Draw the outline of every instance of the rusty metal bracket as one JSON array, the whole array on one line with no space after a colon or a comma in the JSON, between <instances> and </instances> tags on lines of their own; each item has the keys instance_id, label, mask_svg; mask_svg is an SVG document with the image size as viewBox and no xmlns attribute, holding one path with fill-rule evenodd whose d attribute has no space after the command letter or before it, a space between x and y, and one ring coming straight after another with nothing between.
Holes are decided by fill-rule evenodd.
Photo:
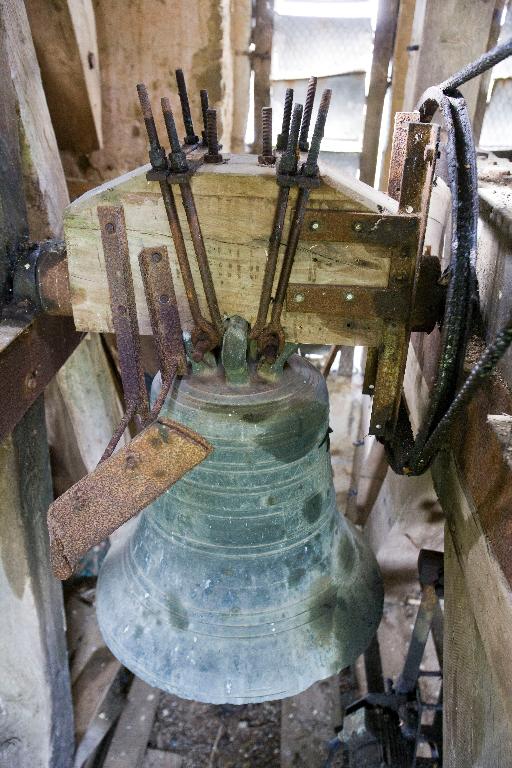
<instances>
[{"instance_id":1,"label":"rusty metal bracket","mask_svg":"<svg viewBox=\"0 0 512 768\"><path fill-rule=\"evenodd\" d=\"M162 494L186 473L206 458L212 449L208 442L198 434L178 423L165 419L160 419L146 428L119 452L100 463L96 469L73 486L50 505L48 516L52 567L53 571L59 579L70 578L81 556Z\"/></svg>"},{"instance_id":2,"label":"rusty metal bracket","mask_svg":"<svg viewBox=\"0 0 512 768\"><path fill-rule=\"evenodd\" d=\"M417 214L409 215L400 214L396 215L334 210L312 210L308 209L305 214L302 236L304 241L340 242L347 242L369 244L376 244L381 246L400 247L418 239L420 218Z\"/></svg>"},{"instance_id":3,"label":"rusty metal bracket","mask_svg":"<svg viewBox=\"0 0 512 768\"><path fill-rule=\"evenodd\" d=\"M140 428L147 422L149 415L148 401L140 350L140 341L134 291L130 266L129 253L123 207L119 205L107 206L98 206L98 215L104 252L106 269L109 288L113 324L116 336L126 409L125 419L128 414L135 417Z\"/></svg>"}]
</instances>

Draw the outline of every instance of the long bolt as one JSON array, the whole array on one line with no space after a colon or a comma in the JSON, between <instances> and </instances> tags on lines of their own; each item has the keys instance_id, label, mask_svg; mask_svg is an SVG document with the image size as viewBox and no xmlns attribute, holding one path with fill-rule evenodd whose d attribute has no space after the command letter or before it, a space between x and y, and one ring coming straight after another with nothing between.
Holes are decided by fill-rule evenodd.
<instances>
[{"instance_id":1,"label":"long bolt","mask_svg":"<svg viewBox=\"0 0 512 768\"><path fill-rule=\"evenodd\" d=\"M202 142L203 146L208 146L207 135L207 111L209 107L209 103L208 94L207 90L200 90L200 95L201 107L203 123L202 138Z\"/></svg>"},{"instance_id":2,"label":"long bolt","mask_svg":"<svg viewBox=\"0 0 512 768\"><path fill-rule=\"evenodd\" d=\"M300 127L303 111L303 106L300 104L295 104L293 108L293 114L286 149L281 156L278 166L278 174L292 175L296 173L299 156L298 147L298 142Z\"/></svg>"},{"instance_id":3,"label":"long bolt","mask_svg":"<svg viewBox=\"0 0 512 768\"><path fill-rule=\"evenodd\" d=\"M302 173L306 176L312 177L318 175L318 160L321 142L324 135L325 125L328 113L332 92L330 88L323 91L311 142L311 146L305 163L302 169Z\"/></svg>"},{"instance_id":4,"label":"long bolt","mask_svg":"<svg viewBox=\"0 0 512 768\"><path fill-rule=\"evenodd\" d=\"M283 118L281 132L277 138L276 149L281 151L286 149L288 142L288 136L290 128L290 123L292 112L294 90L290 88L287 88L285 96Z\"/></svg>"},{"instance_id":5,"label":"long bolt","mask_svg":"<svg viewBox=\"0 0 512 768\"><path fill-rule=\"evenodd\" d=\"M304 152L309 150L308 136L314 101L316 92L317 82L317 77L310 77L308 84L307 93L305 101L302 121L299 138L299 150Z\"/></svg>"},{"instance_id":6,"label":"long bolt","mask_svg":"<svg viewBox=\"0 0 512 768\"><path fill-rule=\"evenodd\" d=\"M300 188L293 216L276 292L271 315L271 325L276 326L279 324L288 285L293 265L303 223L310 190L309 188Z\"/></svg>"},{"instance_id":7,"label":"long bolt","mask_svg":"<svg viewBox=\"0 0 512 768\"><path fill-rule=\"evenodd\" d=\"M221 337L224 330L223 325L207 255L198 215L192 191L189 183L185 181L180 187L183 203L197 260L203 287L211 318L214 326Z\"/></svg>"},{"instance_id":8,"label":"long bolt","mask_svg":"<svg viewBox=\"0 0 512 768\"><path fill-rule=\"evenodd\" d=\"M188 165L186 156L181 147L169 99L165 97L161 99L163 115L171 149L169 156L169 165L172 172L183 173L188 170Z\"/></svg>"},{"instance_id":9,"label":"long bolt","mask_svg":"<svg viewBox=\"0 0 512 768\"><path fill-rule=\"evenodd\" d=\"M262 153L258 158L260 164L265 165L273 165L276 161L276 157L272 150L272 107L262 107Z\"/></svg>"},{"instance_id":10,"label":"long bolt","mask_svg":"<svg viewBox=\"0 0 512 768\"><path fill-rule=\"evenodd\" d=\"M208 151L204 157L204 161L208 163L222 163L223 161L222 155L219 152L217 125L217 113L215 109L207 108L207 133Z\"/></svg>"},{"instance_id":11,"label":"long bolt","mask_svg":"<svg viewBox=\"0 0 512 768\"><path fill-rule=\"evenodd\" d=\"M177 69L175 73L182 110L183 119L186 135L183 142L188 145L198 144L199 138L195 133L193 126L189 101L184 75L182 69Z\"/></svg>"},{"instance_id":12,"label":"long bolt","mask_svg":"<svg viewBox=\"0 0 512 768\"><path fill-rule=\"evenodd\" d=\"M165 151L160 143L147 90L145 84L141 83L136 86L146 129L150 146L149 152L150 160L153 169L158 170L164 170L167 166L167 160Z\"/></svg>"}]
</instances>

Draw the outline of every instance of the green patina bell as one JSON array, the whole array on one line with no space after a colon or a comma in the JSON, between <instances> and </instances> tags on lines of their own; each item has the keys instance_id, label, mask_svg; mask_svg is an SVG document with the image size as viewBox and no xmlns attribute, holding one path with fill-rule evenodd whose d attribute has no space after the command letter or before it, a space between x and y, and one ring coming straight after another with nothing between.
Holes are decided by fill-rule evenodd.
<instances>
[{"instance_id":1,"label":"green patina bell","mask_svg":"<svg viewBox=\"0 0 512 768\"><path fill-rule=\"evenodd\" d=\"M235 317L226 332L221 364L195 366L192 375L177 379L161 413L201 433L215 446L212 454L139 515L133 534L111 549L101 569L97 591L98 620L107 645L130 670L154 686L188 699L214 703L252 703L294 695L352 663L366 648L380 621L383 599L381 578L374 556L357 531L336 509L328 440L328 393L323 377L303 358L294 354L263 371L246 364L246 322ZM154 380L153 398L160 383Z\"/></svg>"}]
</instances>

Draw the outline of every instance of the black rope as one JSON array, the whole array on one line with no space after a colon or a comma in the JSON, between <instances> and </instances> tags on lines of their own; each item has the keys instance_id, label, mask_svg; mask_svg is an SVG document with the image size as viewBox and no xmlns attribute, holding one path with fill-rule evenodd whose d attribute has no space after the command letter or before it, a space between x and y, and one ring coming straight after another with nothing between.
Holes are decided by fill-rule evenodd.
<instances>
[{"instance_id":1,"label":"black rope","mask_svg":"<svg viewBox=\"0 0 512 768\"><path fill-rule=\"evenodd\" d=\"M461 377L470 327L472 306L476 297L475 263L476 259L478 215L478 185L475 147L466 102L458 89L460 85L479 75L512 54L512 38L494 48L438 86L428 89L421 98L418 107L422 121L429 122L437 110L441 112L447 133L446 154L452 213L450 276L444 317L441 330L441 350L437 376L431 394L426 414L415 439L403 398L400 408L396 428L391 440L383 439L389 463L393 470L399 474L418 475L426 471L437 453L446 443L453 420L484 379L489 375L512 341L512 320L487 348L458 393L457 388Z\"/></svg>"}]
</instances>

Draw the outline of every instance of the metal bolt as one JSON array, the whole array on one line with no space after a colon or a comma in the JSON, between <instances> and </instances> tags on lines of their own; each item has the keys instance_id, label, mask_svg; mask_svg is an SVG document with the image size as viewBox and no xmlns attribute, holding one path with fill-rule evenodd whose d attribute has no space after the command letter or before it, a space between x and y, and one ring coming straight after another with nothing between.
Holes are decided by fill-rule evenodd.
<instances>
[{"instance_id":1,"label":"metal bolt","mask_svg":"<svg viewBox=\"0 0 512 768\"><path fill-rule=\"evenodd\" d=\"M304 302L305 298L304 294L300 293L297 293L294 298L295 302L300 303Z\"/></svg>"},{"instance_id":2,"label":"metal bolt","mask_svg":"<svg viewBox=\"0 0 512 768\"><path fill-rule=\"evenodd\" d=\"M202 89L200 92L200 96L202 116L203 121L202 142L203 146L208 146L207 135L207 111L209 107L209 101L208 94L207 90Z\"/></svg>"},{"instance_id":3,"label":"metal bolt","mask_svg":"<svg viewBox=\"0 0 512 768\"><path fill-rule=\"evenodd\" d=\"M109 234L113 234L115 231L115 226L112 222L108 222L105 226L105 229Z\"/></svg>"},{"instance_id":4,"label":"metal bolt","mask_svg":"<svg viewBox=\"0 0 512 768\"><path fill-rule=\"evenodd\" d=\"M166 294L162 294L160 297L160 303L164 304L169 302L169 296Z\"/></svg>"},{"instance_id":5,"label":"metal bolt","mask_svg":"<svg viewBox=\"0 0 512 768\"><path fill-rule=\"evenodd\" d=\"M320 103L313 133L309 152L306 161L303 166L302 171L305 176L313 177L318 175L318 160L321 142L324 135L325 125L328 113L332 92L330 88L323 91Z\"/></svg>"},{"instance_id":6,"label":"metal bolt","mask_svg":"<svg viewBox=\"0 0 512 768\"><path fill-rule=\"evenodd\" d=\"M169 163L171 171L177 173L185 173L188 169L188 165L185 153L183 151L180 144L175 122L169 99L165 97L161 99L162 109L166 128L171 148L169 156Z\"/></svg>"},{"instance_id":7,"label":"metal bolt","mask_svg":"<svg viewBox=\"0 0 512 768\"><path fill-rule=\"evenodd\" d=\"M187 145L197 144L199 142L199 138L195 133L193 126L189 101L184 75L182 69L178 69L175 71L177 84L182 110L183 120L185 128L186 134L184 141Z\"/></svg>"},{"instance_id":8,"label":"metal bolt","mask_svg":"<svg viewBox=\"0 0 512 768\"><path fill-rule=\"evenodd\" d=\"M300 104L295 104L293 108L293 114L290 131L288 137L288 142L286 150L283 153L279 162L278 173L288 175L292 175L297 172L298 152L298 138L300 129L300 125L303 111L303 106Z\"/></svg>"},{"instance_id":9,"label":"metal bolt","mask_svg":"<svg viewBox=\"0 0 512 768\"><path fill-rule=\"evenodd\" d=\"M360 222L355 222L353 225L353 229L357 232L359 232L363 230L363 224Z\"/></svg>"},{"instance_id":10,"label":"metal bolt","mask_svg":"<svg viewBox=\"0 0 512 768\"><path fill-rule=\"evenodd\" d=\"M310 229L313 230L318 230L320 225L319 222L315 221L313 221L310 226Z\"/></svg>"},{"instance_id":11,"label":"metal bolt","mask_svg":"<svg viewBox=\"0 0 512 768\"><path fill-rule=\"evenodd\" d=\"M219 149L217 127L217 114L215 109L207 108L207 131L208 151L204 157L204 161L208 163L222 163L223 161L222 155L219 153Z\"/></svg>"},{"instance_id":12,"label":"metal bolt","mask_svg":"<svg viewBox=\"0 0 512 768\"><path fill-rule=\"evenodd\" d=\"M382 425L380 424L376 424L375 427L375 429L379 429L378 430L382 429Z\"/></svg>"},{"instance_id":13,"label":"metal bolt","mask_svg":"<svg viewBox=\"0 0 512 768\"><path fill-rule=\"evenodd\" d=\"M160 144L147 89L143 83L137 84L137 90L147 133L150 145L149 156L151 164L154 169L165 169L167 165L165 150Z\"/></svg>"},{"instance_id":14,"label":"metal bolt","mask_svg":"<svg viewBox=\"0 0 512 768\"><path fill-rule=\"evenodd\" d=\"M354 299L354 295L350 292L348 293L347 293L345 297L347 301L352 301Z\"/></svg>"},{"instance_id":15,"label":"metal bolt","mask_svg":"<svg viewBox=\"0 0 512 768\"><path fill-rule=\"evenodd\" d=\"M292 88L287 88L285 96L283 117L281 133L277 137L276 149L281 151L285 150L287 146L290 127L290 123L292 114L293 98L294 92Z\"/></svg>"},{"instance_id":16,"label":"metal bolt","mask_svg":"<svg viewBox=\"0 0 512 768\"><path fill-rule=\"evenodd\" d=\"M273 165L276 161L276 157L272 150L272 107L262 107L262 153L258 158L260 164L267 165Z\"/></svg>"},{"instance_id":17,"label":"metal bolt","mask_svg":"<svg viewBox=\"0 0 512 768\"><path fill-rule=\"evenodd\" d=\"M313 107L317 84L317 77L310 77L308 84L307 93L305 101L302 121L299 139L299 147L300 151L308 151L309 147L308 136Z\"/></svg>"},{"instance_id":18,"label":"metal bolt","mask_svg":"<svg viewBox=\"0 0 512 768\"><path fill-rule=\"evenodd\" d=\"M153 252L151 258L153 263L158 263L161 261L162 257L160 253L158 252Z\"/></svg>"}]
</instances>

